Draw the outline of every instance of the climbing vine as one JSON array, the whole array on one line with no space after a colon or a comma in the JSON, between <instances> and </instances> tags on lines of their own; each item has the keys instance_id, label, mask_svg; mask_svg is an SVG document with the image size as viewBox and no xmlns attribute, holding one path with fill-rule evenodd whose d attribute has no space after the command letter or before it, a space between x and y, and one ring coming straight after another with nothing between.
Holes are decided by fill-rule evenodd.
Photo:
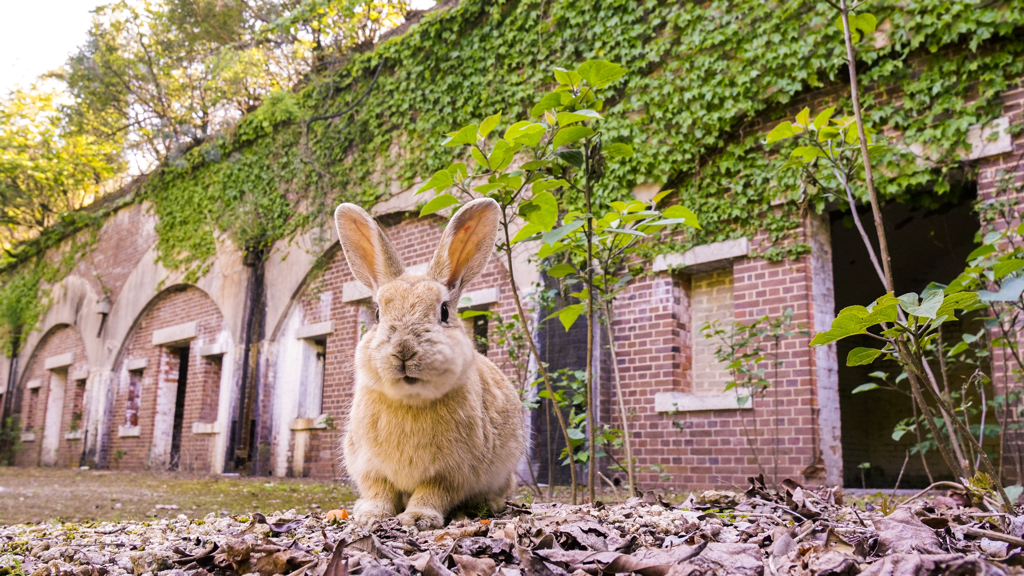
<instances>
[{"instance_id":1,"label":"climbing vine","mask_svg":"<svg viewBox=\"0 0 1024 576\"><path fill-rule=\"evenodd\" d=\"M772 154L789 154L789 149L766 151L762 143L767 122L789 116L804 95L825 94L822 104L846 113L840 33L825 2L720 0L699 3L643 1L463 0L453 7L428 13L406 33L385 41L369 52L355 53L290 92L276 93L231 129L169 160L135 188L130 200L150 202L157 217L159 261L195 280L208 269L219 239L226 238L245 251L263 255L274 242L324 222L330 207L343 200L368 206L451 163L450 151L435 145L445 132L503 110L505 119L526 116L539 87L550 84L552 66L595 58L621 63L631 70L628 82L604 102L609 120L602 126L606 141L645 142L636 156L610 167L595 191L595 201L602 205L641 184L678 189L679 202L698 213L703 228L678 242L658 244L657 250L682 250L693 244L764 234L761 256L772 259L798 256L808 250L795 235L803 211L796 175L777 172ZM880 0L871 7L881 26L859 44L866 120L905 142L879 161L878 190L885 198L940 197L974 178L963 157L968 131L1001 115L1000 95L1024 75L1024 0L946 2L941 0ZM31 285L31 256L19 256L0 263L0 310L24 300L16 286ZM54 232L28 243L19 254L38 254L68 235Z\"/></svg>"}]
</instances>

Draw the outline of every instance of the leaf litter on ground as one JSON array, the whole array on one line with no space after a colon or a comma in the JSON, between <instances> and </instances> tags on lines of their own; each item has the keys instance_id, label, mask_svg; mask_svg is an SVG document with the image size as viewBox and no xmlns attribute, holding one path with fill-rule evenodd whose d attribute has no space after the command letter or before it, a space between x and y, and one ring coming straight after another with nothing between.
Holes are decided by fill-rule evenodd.
<instances>
[{"instance_id":1,"label":"leaf litter on ground","mask_svg":"<svg viewBox=\"0 0 1024 576\"><path fill-rule=\"evenodd\" d=\"M692 495L677 506L652 491L617 504L571 505L556 503L515 504L499 516L482 520L461 517L440 529L421 532L390 519L367 529L335 514L254 513L249 516L164 519L150 522L50 523L0 526L0 573L39 576L176 575L401 576L595 576L607 574L636 574L642 576L851 576L1024 575L1024 516L989 510L960 491L861 509L846 503L841 488L806 488L788 479L775 490L757 476L745 492L711 490Z\"/></svg>"}]
</instances>

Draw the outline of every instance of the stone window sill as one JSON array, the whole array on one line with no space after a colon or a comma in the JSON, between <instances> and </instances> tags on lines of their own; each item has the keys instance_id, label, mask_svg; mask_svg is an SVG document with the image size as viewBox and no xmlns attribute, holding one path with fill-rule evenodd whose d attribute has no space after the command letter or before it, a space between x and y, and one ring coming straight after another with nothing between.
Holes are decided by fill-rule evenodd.
<instances>
[{"instance_id":1,"label":"stone window sill","mask_svg":"<svg viewBox=\"0 0 1024 576\"><path fill-rule=\"evenodd\" d=\"M29 432L22 432L20 438L21 442L34 442L36 439L36 434Z\"/></svg>"},{"instance_id":2,"label":"stone window sill","mask_svg":"<svg viewBox=\"0 0 1024 576\"><path fill-rule=\"evenodd\" d=\"M130 426L120 425L118 428L118 436L123 438L126 437L141 437L141 431L140 427L136 426Z\"/></svg>"},{"instance_id":3,"label":"stone window sill","mask_svg":"<svg viewBox=\"0 0 1024 576\"><path fill-rule=\"evenodd\" d=\"M719 410L752 410L752 403L749 399L741 406L735 393L730 392L719 394L696 394L676 392L663 392L655 394L655 411L661 413L710 411Z\"/></svg>"},{"instance_id":4,"label":"stone window sill","mask_svg":"<svg viewBox=\"0 0 1024 576\"><path fill-rule=\"evenodd\" d=\"M294 431L311 430L320 430L327 429L327 424L328 414L322 414L315 418L298 418L293 421L290 429Z\"/></svg>"},{"instance_id":5,"label":"stone window sill","mask_svg":"<svg viewBox=\"0 0 1024 576\"><path fill-rule=\"evenodd\" d=\"M192 433L198 435L212 435L220 433L220 427L218 422L194 422L192 426Z\"/></svg>"},{"instance_id":6,"label":"stone window sill","mask_svg":"<svg viewBox=\"0 0 1024 576\"><path fill-rule=\"evenodd\" d=\"M84 437L84 430L79 429L74 431L69 431L65 433L64 438L67 440L82 440Z\"/></svg>"}]
</instances>

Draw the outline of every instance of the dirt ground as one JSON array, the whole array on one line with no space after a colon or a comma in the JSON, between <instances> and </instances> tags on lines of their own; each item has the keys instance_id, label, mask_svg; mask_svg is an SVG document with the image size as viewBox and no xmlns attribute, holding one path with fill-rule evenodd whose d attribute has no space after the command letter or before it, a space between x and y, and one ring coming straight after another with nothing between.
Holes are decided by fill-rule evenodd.
<instances>
[{"instance_id":1,"label":"dirt ground","mask_svg":"<svg viewBox=\"0 0 1024 576\"><path fill-rule=\"evenodd\" d=\"M12 524L60 519L71 521L113 521L171 517L183 514L191 518L201 518L212 512L219 514L248 514L258 511L295 509L298 514L341 507L355 500L352 491L343 483L298 479L197 476L163 473L137 473L67 469L0 467L0 524Z\"/></svg>"}]
</instances>

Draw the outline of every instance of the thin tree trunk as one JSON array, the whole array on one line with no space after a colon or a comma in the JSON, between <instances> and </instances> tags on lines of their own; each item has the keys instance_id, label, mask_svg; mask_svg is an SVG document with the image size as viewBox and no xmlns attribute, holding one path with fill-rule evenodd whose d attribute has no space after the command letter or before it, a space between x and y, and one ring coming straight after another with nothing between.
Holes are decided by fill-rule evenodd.
<instances>
[{"instance_id":1,"label":"thin tree trunk","mask_svg":"<svg viewBox=\"0 0 1024 576\"><path fill-rule=\"evenodd\" d=\"M584 148L586 152L585 177L586 175L585 190L587 229L586 233L587 251L587 341L586 394L587 406L587 418L589 453L588 462L588 496L591 503L595 502L595 478L596 464L595 427L594 413L596 404L595 400L593 371L594 349L594 321L595 317L594 308L593 223L590 168L591 164L590 140Z\"/></svg>"},{"instance_id":2,"label":"thin tree trunk","mask_svg":"<svg viewBox=\"0 0 1024 576\"><path fill-rule=\"evenodd\" d=\"M862 159L865 171L865 180L868 192L878 238L886 287L888 291L894 291L894 283L888 247L879 203L874 183L866 136L859 98L855 55L849 23L849 14L846 0L840 0L841 14L843 25L851 87L851 97L858 133Z\"/></svg>"},{"instance_id":3,"label":"thin tree trunk","mask_svg":"<svg viewBox=\"0 0 1024 576\"><path fill-rule=\"evenodd\" d=\"M510 283L514 301L522 325L527 332L527 340L530 350L537 362L537 366L545 385L545 389L548 393L560 427L566 443L566 449L570 460L571 492L572 503L577 505L576 483L577 485L573 451L565 420L555 401L554 391L542 359L537 351L533 336L529 331L515 278L512 256L512 248L507 220L503 220L502 225L505 238L504 249L506 256Z\"/></svg>"}]
</instances>

